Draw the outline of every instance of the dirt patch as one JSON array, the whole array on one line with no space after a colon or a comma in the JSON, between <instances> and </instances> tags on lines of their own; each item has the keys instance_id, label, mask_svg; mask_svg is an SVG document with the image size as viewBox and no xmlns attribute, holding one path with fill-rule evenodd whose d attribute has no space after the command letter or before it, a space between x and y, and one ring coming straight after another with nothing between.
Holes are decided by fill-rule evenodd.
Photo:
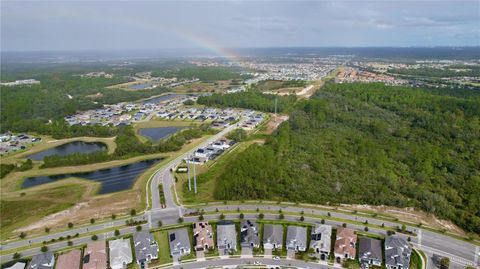
<instances>
[{"instance_id":1,"label":"dirt patch","mask_svg":"<svg viewBox=\"0 0 480 269\"><path fill-rule=\"evenodd\" d=\"M97 99L103 97L103 94L99 92L98 93L89 95L86 95L85 97L93 99Z\"/></svg>"},{"instance_id":2,"label":"dirt patch","mask_svg":"<svg viewBox=\"0 0 480 269\"><path fill-rule=\"evenodd\" d=\"M413 224L417 224L421 223L426 226L437 229L444 229L452 233L461 235L465 235L464 231L450 221L444 220L439 219L433 215L410 207L404 208L399 208L387 206L358 205L342 205L341 208L345 209L363 211L368 211L377 212L380 214L385 214L406 222L409 222Z\"/></svg>"},{"instance_id":3,"label":"dirt patch","mask_svg":"<svg viewBox=\"0 0 480 269\"><path fill-rule=\"evenodd\" d=\"M274 129L275 131L281 123L289 119L289 116L287 115L276 115L272 114L271 117L267 123L265 132L266 134L270 134L273 133Z\"/></svg>"}]
</instances>

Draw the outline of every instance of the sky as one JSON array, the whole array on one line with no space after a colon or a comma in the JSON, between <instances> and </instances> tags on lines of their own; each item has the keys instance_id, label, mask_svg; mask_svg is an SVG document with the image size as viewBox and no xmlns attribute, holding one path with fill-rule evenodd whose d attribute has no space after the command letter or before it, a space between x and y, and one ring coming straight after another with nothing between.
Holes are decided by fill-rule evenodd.
<instances>
[{"instance_id":1,"label":"sky","mask_svg":"<svg viewBox=\"0 0 480 269\"><path fill-rule=\"evenodd\" d=\"M59 50L112 50L135 49L202 48L220 52L226 48L257 47L311 47L334 46L348 47L367 46L480 46L480 1L416 0L386 0L364 1L357 0L311 1L250 1L246 0L200 1L45 1L1 0L1 51Z\"/></svg>"}]
</instances>

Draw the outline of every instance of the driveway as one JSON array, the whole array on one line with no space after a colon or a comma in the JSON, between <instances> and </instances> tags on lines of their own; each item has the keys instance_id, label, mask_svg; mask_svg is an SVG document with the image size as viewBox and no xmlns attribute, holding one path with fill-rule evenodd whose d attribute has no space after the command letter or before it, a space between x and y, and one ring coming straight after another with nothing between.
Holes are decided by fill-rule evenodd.
<instances>
[{"instance_id":1,"label":"driveway","mask_svg":"<svg viewBox=\"0 0 480 269\"><path fill-rule=\"evenodd\" d=\"M272 258L272 249L264 249L264 257L267 258Z\"/></svg>"},{"instance_id":2,"label":"driveway","mask_svg":"<svg viewBox=\"0 0 480 269\"><path fill-rule=\"evenodd\" d=\"M287 259L295 259L295 251L293 250L287 249Z\"/></svg>"},{"instance_id":3,"label":"driveway","mask_svg":"<svg viewBox=\"0 0 480 269\"><path fill-rule=\"evenodd\" d=\"M251 248L242 248L241 251L241 257L244 258L249 258L253 257L253 253Z\"/></svg>"},{"instance_id":4,"label":"driveway","mask_svg":"<svg viewBox=\"0 0 480 269\"><path fill-rule=\"evenodd\" d=\"M196 253L197 261L205 261L205 255L204 251L197 251Z\"/></svg>"}]
</instances>

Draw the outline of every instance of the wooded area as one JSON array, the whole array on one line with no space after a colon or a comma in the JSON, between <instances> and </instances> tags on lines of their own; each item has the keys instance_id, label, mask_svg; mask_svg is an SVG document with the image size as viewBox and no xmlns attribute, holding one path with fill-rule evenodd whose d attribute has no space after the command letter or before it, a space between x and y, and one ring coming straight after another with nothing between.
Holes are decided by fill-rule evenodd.
<instances>
[{"instance_id":1,"label":"wooded area","mask_svg":"<svg viewBox=\"0 0 480 269\"><path fill-rule=\"evenodd\" d=\"M297 102L288 122L283 123L275 133L268 138L265 145L253 145L238 155L220 175L214 175L216 182L215 197L220 200L274 199L315 203L363 203L404 207L412 206L452 221L468 231L480 233L480 129L480 99L477 93L461 97L448 90L431 90L386 86L382 84L336 84L328 83L310 100Z\"/></svg>"}]
</instances>

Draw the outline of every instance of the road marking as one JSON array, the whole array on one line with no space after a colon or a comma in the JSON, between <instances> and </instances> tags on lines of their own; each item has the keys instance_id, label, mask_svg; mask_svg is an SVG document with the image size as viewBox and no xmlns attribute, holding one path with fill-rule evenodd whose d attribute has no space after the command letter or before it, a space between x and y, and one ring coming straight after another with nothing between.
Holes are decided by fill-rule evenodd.
<instances>
[{"instance_id":1,"label":"road marking","mask_svg":"<svg viewBox=\"0 0 480 269\"><path fill-rule=\"evenodd\" d=\"M475 264L470 260L468 260L446 252L440 250L425 246L421 246L415 243L411 243L414 245L417 245L419 249L434 253L447 257L452 261L464 266L472 266Z\"/></svg>"},{"instance_id":2,"label":"road marking","mask_svg":"<svg viewBox=\"0 0 480 269\"><path fill-rule=\"evenodd\" d=\"M476 246L474 258L474 264L476 265L480 265L478 262L478 259L480 255L480 247L478 246Z\"/></svg>"},{"instance_id":3,"label":"road marking","mask_svg":"<svg viewBox=\"0 0 480 269\"><path fill-rule=\"evenodd\" d=\"M421 246L422 244L422 229L418 229L418 236L417 234L418 240L418 245Z\"/></svg>"}]
</instances>

